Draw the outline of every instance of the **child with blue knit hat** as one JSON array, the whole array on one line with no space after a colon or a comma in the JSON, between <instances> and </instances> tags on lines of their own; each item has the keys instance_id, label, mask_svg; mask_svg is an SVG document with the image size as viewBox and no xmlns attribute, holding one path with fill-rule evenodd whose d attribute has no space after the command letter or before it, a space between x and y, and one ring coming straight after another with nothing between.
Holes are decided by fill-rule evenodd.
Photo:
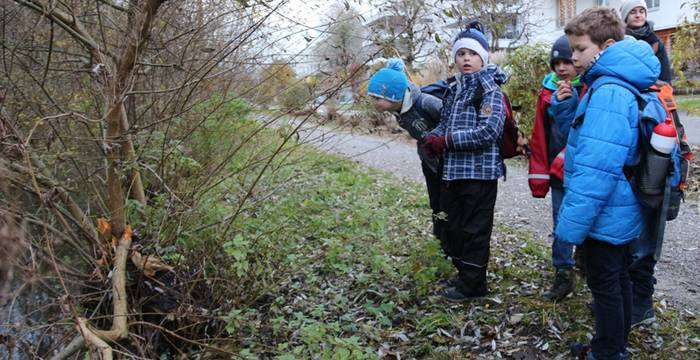
<instances>
[{"instance_id":1,"label":"child with blue knit hat","mask_svg":"<svg viewBox=\"0 0 700 360\"><path fill-rule=\"evenodd\" d=\"M403 100L405 93L408 89L409 82L405 72L405 67L401 59L396 58L392 58L387 61L386 66L375 73L370 79L368 85L368 95L376 99L384 99L391 102L398 103Z\"/></svg>"},{"instance_id":2,"label":"child with blue knit hat","mask_svg":"<svg viewBox=\"0 0 700 360\"><path fill-rule=\"evenodd\" d=\"M564 195L563 172L564 151L578 101L585 90L580 77L577 73L572 60L572 52L566 35L563 35L554 42L550 52L550 67L552 71L545 76L537 99L534 123L530 144L528 182L532 195L537 198L544 198L551 189L552 217L554 228L557 224L559 208ZM573 251L573 245L561 241L553 236L552 247L552 264L556 270L553 285L542 295L546 300L561 301L575 289L575 275L573 269L576 264Z\"/></svg>"},{"instance_id":3,"label":"child with blue knit hat","mask_svg":"<svg viewBox=\"0 0 700 360\"><path fill-rule=\"evenodd\" d=\"M429 158L420 146L428 133L437 126L440 120L440 115L442 107L442 100L429 94L422 93L419 87L409 82L406 75L403 62L397 58L393 58L388 61L386 66L375 73L370 79L368 85L368 95L372 98L375 108L379 111L387 111L393 113L396 117L400 126L409 132L410 136L417 140L418 148L418 153L428 192L430 206L433 213L433 231L436 236L440 233L436 219L439 211L440 185L440 166L438 158Z\"/></svg>"},{"instance_id":4,"label":"child with blue knit hat","mask_svg":"<svg viewBox=\"0 0 700 360\"><path fill-rule=\"evenodd\" d=\"M505 120L504 97L499 85L506 81L506 74L496 66L488 65L488 42L480 23L475 21L469 24L466 30L460 32L453 42L452 58L459 73L447 80L448 88L444 98L440 124L430 134L422 147L429 156L443 156L444 161L440 195L440 208L446 215L437 220L442 222L440 239L446 244L447 252L458 272L458 277L450 281L450 286L442 295L449 301L462 302L474 297L484 296L487 292L487 282L486 277L497 192L497 179L505 174L505 167L500 154L499 140L502 136Z\"/></svg>"}]
</instances>

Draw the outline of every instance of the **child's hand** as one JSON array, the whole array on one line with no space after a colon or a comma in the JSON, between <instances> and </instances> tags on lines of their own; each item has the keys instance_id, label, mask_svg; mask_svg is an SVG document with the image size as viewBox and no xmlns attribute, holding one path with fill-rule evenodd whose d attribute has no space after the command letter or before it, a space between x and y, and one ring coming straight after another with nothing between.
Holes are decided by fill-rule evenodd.
<instances>
[{"instance_id":1,"label":"child's hand","mask_svg":"<svg viewBox=\"0 0 700 360\"><path fill-rule=\"evenodd\" d=\"M422 147L428 157L431 158L442 156L442 155L448 147L448 143L452 143L452 138L450 134L438 136L434 135L429 135L425 140Z\"/></svg>"},{"instance_id":2,"label":"child's hand","mask_svg":"<svg viewBox=\"0 0 700 360\"><path fill-rule=\"evenodd\" d=\"M557 100L562 101L572 96L573 96L573 91L571 86L571 82L568 80L562 80L557 83L557 89L556 94Z\"/></svg>"}]
</instances>

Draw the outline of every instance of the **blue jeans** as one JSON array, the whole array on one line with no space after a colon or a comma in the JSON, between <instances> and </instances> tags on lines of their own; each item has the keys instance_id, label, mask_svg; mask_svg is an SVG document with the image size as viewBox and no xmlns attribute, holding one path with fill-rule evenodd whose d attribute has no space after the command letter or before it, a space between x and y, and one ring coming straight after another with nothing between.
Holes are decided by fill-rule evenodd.
<instances>
[{"instance_id":1,"label":"blue jeans","mask_svg":"<svg viewBox=\"0 0 700 360\"><path fill-rule=\"evenodd\" d=\"M640 238L630 243L630 248L632 256L632 262L629 268L629 273L632 283L632 294L633 312L638 312L640 316L645 312L653 308L653 301L652 297L656 280L654 276L654 270L656 263L654 257L656 249L656 240L654 235L658 222L658 212L648 209L643 209L642 213L644 221L644 224Z\"/></svg>"},{"instance_id":2,"label":"blue jeans","mask_svg":"<svg viewBox=\"0 0 700 360\"><path fill-rule=\"evenodd\" d=\"M555 235L552 244L552 262L554 267L558 269L570 269L574 267L575 263L573 256L573 249L574 245L558 240ZM551 187L552 212L553 228L556 228L558 221L558 212L563 198L564 192L563 188L557 187Z\"/></svg>"},{"instance_id":3,"label":"blue jeans","mask_svg":"<svg viewBox=\"0 0 700 360\"><path fill-rule=\"evenodd\" d=\"M626 352L626 346L631 324L631 284L628 269L630 260L629 245L614 245L587 237L584 243L585 249L585 259L587 266L587 282L593 296L595 320L595 334L591 342L592 358L599 360L616 360L623 359Z\"/></svg>"}]
</instances>

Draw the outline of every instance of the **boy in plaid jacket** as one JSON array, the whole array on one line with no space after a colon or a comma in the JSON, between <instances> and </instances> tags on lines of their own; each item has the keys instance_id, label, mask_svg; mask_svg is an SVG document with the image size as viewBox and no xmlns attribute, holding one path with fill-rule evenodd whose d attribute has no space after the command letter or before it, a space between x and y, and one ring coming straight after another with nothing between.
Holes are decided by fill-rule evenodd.
<instances>
[{"instance_id":1,"label":"boy in plaid jacket","mask_svg":"<svg viewBox=\"0 0 700 360\"><path fill-rule=\"evenodd\" d=\"M506 75L496 66L488 66L488 43L478 22L473 22L466 31L462 31L453 42L452 57L460 73L448 80L449 88L444 99L440 123L428 136L423 146L428 156L444 156L444 161L440 197L440 208L444 213L441 240L447 244L447 252L460 275L451 281L443 296L450 301L461 302L473 297L481 297L487 294L486 272L488 263L495 204L497 193L497 179L505 174L505 167L500 154L499 141L502 135L505 118L503 95L499 85L505 81Z\"/></svg>"}]
</instances>

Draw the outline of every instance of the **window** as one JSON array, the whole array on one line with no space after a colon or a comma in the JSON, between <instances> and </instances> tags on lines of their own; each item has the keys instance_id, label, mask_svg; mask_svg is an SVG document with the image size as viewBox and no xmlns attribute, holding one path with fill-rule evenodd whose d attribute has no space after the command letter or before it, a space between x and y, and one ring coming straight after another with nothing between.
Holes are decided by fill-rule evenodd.
<instances>
[{"instance_id":1,"label":"window","mask_svg":"<svg viewBox=\"0 0 700 360\"><path fill-rule=\"evenodd\" d=\"M660 6L660 0L645 0L647 5L647 8L650 10L654 10L659 8Z\"/></svg>"},{"instance_id":2,"label":"window","mask_svg":"<svg viewBox=\"0 0 700 360\"><path fill-rule=\"evenodd\" d=\"M559 14L558 23L559 27L564 27L568 21L574 17L575 13L576 5L575 0L558 0L559 10Z\"/></svg>"},{"instance_id":3,"label":"window","mask_svg":"<svg viewBox=\"0 0 700 360\"><path fill-rule=\"evenodd\" d=\"M517 39L519 34L518 35L518 30L517 14L508 14L504 16L503 22L504 24L503 31L503 35L502 33L501 38L506 39Z\"/></svg>"}]
</instances>

